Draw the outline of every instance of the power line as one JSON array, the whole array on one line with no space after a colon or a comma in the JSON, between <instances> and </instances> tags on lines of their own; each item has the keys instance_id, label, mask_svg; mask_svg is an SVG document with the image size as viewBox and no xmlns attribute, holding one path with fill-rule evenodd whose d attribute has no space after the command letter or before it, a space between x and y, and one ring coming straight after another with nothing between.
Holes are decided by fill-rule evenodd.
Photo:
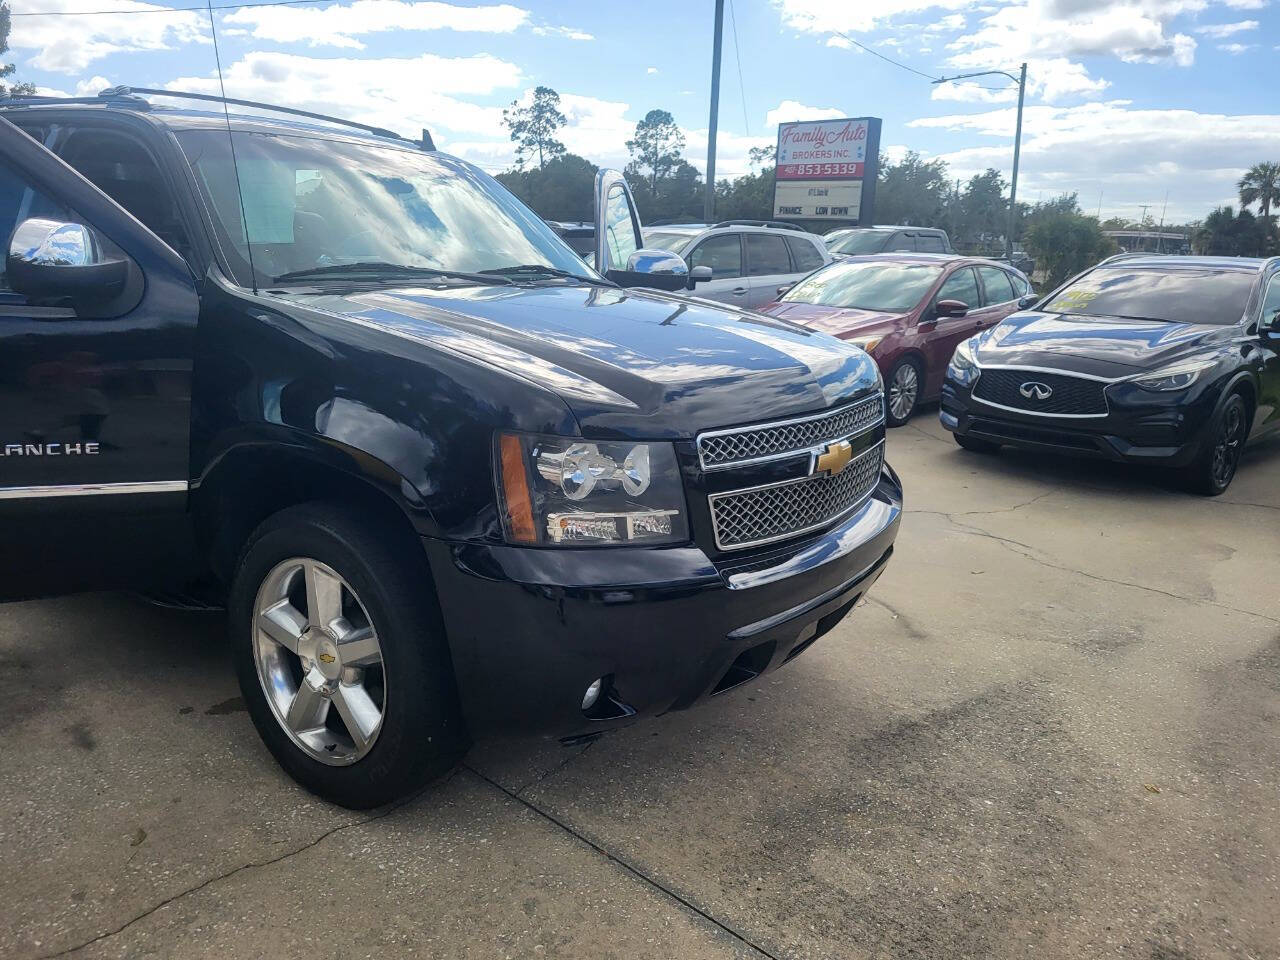
<instances>
[{"instance_id":1,"label":"power line","mask_svg":"<svg viewBox=\"0 0 1280 960\"><path fill-rule=\"evenodd\" d=\"M749 136L750 132L744 86L741 61L739 48L733 0L729 0L729 6L730 20L734 42L735 62L737 66L744 119L745 132Z\"/></svg>"},{"instance_id":2,"label":"power line","mask_svg":"<svg viewBox=\"0 0 1280 960\"><path fill-rule=\"evenodd\" d=\"M215 4L202 7L187 7L183 8L155 6L144 9L107 9L76 11L34 11L10 12L10 17L56 17L135 14L167 14L192 12L203 13L209 10L241 9L259 7L274 7L300 5L315 5L339 2L339 0L268 0L268 2Z\"/></svg>"},{"instance_id":3,"label":"power line","mask_svg":"<svg viewBox=\"0 0 1280 960\"><path fill-rule=\"evenodd\" d=\"M839 31L830 31L848 42L869 53L891 64L932 81L936 81L940 78L924 72L886 55L867 45L858 41Z\"/></svg>"}]
</instances>

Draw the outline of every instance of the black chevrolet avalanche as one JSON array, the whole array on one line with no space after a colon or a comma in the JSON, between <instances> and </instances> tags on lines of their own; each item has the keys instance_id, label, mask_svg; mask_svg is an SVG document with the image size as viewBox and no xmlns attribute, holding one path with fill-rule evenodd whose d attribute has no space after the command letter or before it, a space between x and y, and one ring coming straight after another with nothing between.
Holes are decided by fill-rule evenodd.
<instances>
[{"instance_id":1,"label":"black chevrolet avalanche","mask_svg":"<svg viewBox=\"0 0 1280 960\"><path fill-rule=\"evenodd\" d=\"M1194 491L1216 496L1232 482L1244 444L1280 428L1280 259L1119 255L1074 278L1042 299L1032 310L1011 315L999 325L959 345L948 369L942 395L941 421L963 448L990 453L1002 445L1177 468Z\"/></svg>"},{"instance_id":2,"label":"black chevrolet avalanche","mask_svg":"<svg viewBox=\"0 0 1280 960\"><path fill-rule=\"evenodd\" d=\"M8 599L107 587L179 588L205 578L226 602L235 667L253 722L279 763L304 786L340 804L366 808L402 795L455 764L469 739L495 730L539 731L570 742L722 693L796 657L843 618L887 566L901 515L901 484L884 460L883 389L874 364L861 350L785 322L660 291L693 284L681 261L641 247L638 217L623 179L609 170L597 177L596 272L486 173L423 144L343 123L163 107L119 88L94 99L9 102L0 111L0 220L9 241L0 279L0 589Z\"/></svg>"}]
</instances>

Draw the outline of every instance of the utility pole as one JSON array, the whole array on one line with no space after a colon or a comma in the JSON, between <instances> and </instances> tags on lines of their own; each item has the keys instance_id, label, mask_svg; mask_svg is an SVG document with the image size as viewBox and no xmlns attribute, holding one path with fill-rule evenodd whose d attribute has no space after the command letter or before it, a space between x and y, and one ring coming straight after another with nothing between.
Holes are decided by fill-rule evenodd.
<instances>
[{"instance_id":1,"label":"utility pole","mask_svg":"<svg viewBox=\"0 0 1280 960\"><path fill-rule=\"evenodd\" d=\"M704 223L714 223L715 175L719 95L724 12L724 0L716 0L715 11L712 72L711 81L710 114L708 130L708 146L704 208Z\"/></svg>"},{"instance_id":2,"label":"utility pole","mask_svg":"<svg viewBox=\"0 0 1280 960\"><path fill-rule=\"evenodd\" d=\"M1157 253L1162 253L1163 227L1167 210L1168 190L1166 190L1160 221L1157 234Z\"/></svg>"},{"instance_id":3,"label":"utility pole","mask_svg":"<svg viewBox=\"0 0 1280 960\"><path fill-rule=\"evenodd\" d=\"M1020 157L1020 145L1025 94L1027 65L1024 61L1021 65L1020 76L1015 76L1005 71L997 70L983 71L941 78L932 82L938 84L985 76L1004 76L1019 84L1019 89L1013 163L1011 179L1011 193L1006 241L1006 257L1011 260L1014 228L1016 221L1016 205L1017 185Z\"/></svg>"}]
</instances>

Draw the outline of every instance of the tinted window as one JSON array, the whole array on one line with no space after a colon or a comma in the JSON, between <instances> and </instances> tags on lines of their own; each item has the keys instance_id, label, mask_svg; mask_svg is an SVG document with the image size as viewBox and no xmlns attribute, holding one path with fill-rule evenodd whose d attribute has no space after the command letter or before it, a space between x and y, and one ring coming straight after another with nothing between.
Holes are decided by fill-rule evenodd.
<instances>
[{"instance_id":1,"label":"tinted window","mask_svg":"<svg viewBox=\"0 0 1280 960\"><path fill-rule=\"evenodd\" d=\"M1280 312L1280 275L1275 275L1270 282L1263 306L1262 320L1264 325L1274 328L1280 320L1277 316Z\"/></svg>"},{"instance_id":2,"label":"tinted window","mask_svg":"<svg viewBox=\"0 0 1280 960\"><path fill-rule=\"evenodd\" d=\"M797 238L786 238L786 242L790 250L796 270L808 272L822 266L825 262L822 256L811 242Z\"/></svg>"},{"instance_id":3,"label":"tinted window","mask_svg":"<svg viewBox=\"0 0 1280 960\"><path fill-rule=\"evenodd\" d=\"M940 253L946 252L941 236L933 234L918 234L916 238L917 247L917 251L921 252Z\"/></svg>"},{"instance_id":4,"label":"tinted window","mask_svg":"<svg viewBox=\"0 0 1280 960\"><path fill-rule=\"evenodd\" d=\"M689 267L708 266L712 269L713 279L739 277L743 275L740 242L737 234L727 234L711 237L699 244L692 253L689 259Z\"/></svg>"},{"instance_id":5,"label":"tinted window","mask_svg":"<svg viewBox=\"0 0 1280 960\"><path fill-rule=\"evenodd\" d=\"M986 304L998 304L1005 303L1016 298L1015 294L1007 273L999 268L983 266L978 268L984 288Z\"/></svg>"},{"instance_id":6,"label":"tinted window","mask_svg":"<svg viewBox=\"0 0 1280 960\"><path fill-rule=\"evenodd\" d=\"M744 235L747 247L749 275L756 276L792 273L792 269L784 240L781 236L749 233Z\"/></svg>"},{"instance_id":7,"label":"tinted window","mask_svg":"<svg viewBox=\"0 0 1280 960\"><path fill-rule=\"evenodd\" d=\"M1234 324L1242 318L1256 277L1254 272L1198 268L1149 268L1117 265L1093 270L1056 294L1044 309L1054 312L1085 316L1106 316L1126 319L1155 320L1223 325Z\"/></svg>"},{"instance_id":8,"label":"tinted window","mask_svg":"<svg viewBox=\"0 0 1280 960\"><path fill-rule=\"evenodd\" d=\"M888 236L887 232L868 230L856 230L839 239L829 247L833 254L856 255L883 252Z\"/></svg>"},{"instance_id":9,"label":"tinted window","mask_svg":"<svg viewBox=\"0 0 1280 960\"><path fill-rule=\"evenodd\" d=\"M885 248L885 252L893 252L897 251L912 252L916 249L913 235L902 233L896 234Z\"/></svg>"},{"instance_id":10,"label":"tinted window","mask_svg":"<svg viewBox=\"0 0 1280 960\"><path fill-rule=\"evenodd\" d=\"M791 288L781 299L785 302L795 302L871 310L879 312L907 313L918 305L941 274L943 267L931 264L891 263L860 261L844 261L832 264L810 275Z\"/></svg>"},{"instance_id":11,"label":"tinted window","mask_svg":"<svg viewBox=\"0 0 1280 960\"><path fill-rule=\"evenodd\" d=\"M943 284L935 300L957 300L966 304L971 308L977 307L981 302L979 290L975 273L971 267L964 267L952 274Z\"/></svg>"},{"instance_id":12,"label":"tinted window","mask_svg":"<svg viewBox=\"0 0 1280 960\"><path fill-rule=\"evenodd\" d=\"M620 184L615 184L608 192L604 219L609 265L618 269L626 269L630 257L638 248L631 213L631 207L624 189Z\"/></svg>"},{"instance_id":13,"label":"tinted window","mask_svg":"<svg viewBox=\"0 0 1280 960\"><path fill-rule=\"evenodd\" d=\"M1015 274L1009 274L1010 279L1016 296L1020 298L1032 292L1030 284L1023 276Z\"/></svg>"}]
</instances>

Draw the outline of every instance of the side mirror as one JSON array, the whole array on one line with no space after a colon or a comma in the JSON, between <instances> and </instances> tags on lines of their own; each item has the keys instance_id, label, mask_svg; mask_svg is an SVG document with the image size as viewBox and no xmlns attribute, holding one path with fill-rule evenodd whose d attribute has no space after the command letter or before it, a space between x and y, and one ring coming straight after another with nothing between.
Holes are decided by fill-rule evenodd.
<instances>
[{"instance_id":1,"label":"side mirror","mask_svg":"<svg viewBox=\"0 0 1280 960\"><path fill-rule=\"evenodd\" d=\"M966 316L970 309L968 304L962 301L950 299L936 301L935 308L936 315L941 318L958 318Z\"/></svg>"},{"instance_id":2,"label":"side mirror","mask_svg":"<svg viewBox=\"0 0 1280 960\"><path fill-rule=\"evenodd\" d=\"M675 291L688 288L690 272L686 262L680 257L666 250L641 248L633 252L628 258L626 267L621 276L615 276L616 271L610 271L609 277L624 286L644 286L669 291Z\"/></svg>"},{"instance_id":3,"label":"side mirror","mask_svg":"<svg viewBox=\"0 0 1280 960\"><path fill-rule=\"evenodd\" d=\"M777 297L780 298L796 285L794 284L785 284L777 287Z\"/></svg>"},{"instance_id":4,"label":"side mirror","mask_svg":"<svg viewBox=\"0 0 1280 960\"><path fill-rule=\"evenodd\" d=\"M697 283L708 282L713 279L713 269L708 265L700 265L690 269L688 280L687 289L694 289Z\"/></svg>"},{"instance_id":5,"label":"side mirror","mask_svg":"<svg viewBox=\"0 0 1280 960\"><path fill-rule=\"evenodd\" d=\"M1039 297L1033 294L1029 294L1022 297L1018 301L1018 310L1026 310L1031 308L1039 299Z\"/></svg>"},{"instance_id":6,"label":"side mirror","mask_svg":"<svg viewBox=\"0 0 1280 960\"><path fill-rule=\"evenodd\" d=\"M35 299L69 300L78 308L92 308L105 306L125 292L130 273L129 260L108 257L91 230L83 225L33 217L21 223L12 236L6 260L6 271L9 284L14 291Z\"/></svg>"}]
</instances>

